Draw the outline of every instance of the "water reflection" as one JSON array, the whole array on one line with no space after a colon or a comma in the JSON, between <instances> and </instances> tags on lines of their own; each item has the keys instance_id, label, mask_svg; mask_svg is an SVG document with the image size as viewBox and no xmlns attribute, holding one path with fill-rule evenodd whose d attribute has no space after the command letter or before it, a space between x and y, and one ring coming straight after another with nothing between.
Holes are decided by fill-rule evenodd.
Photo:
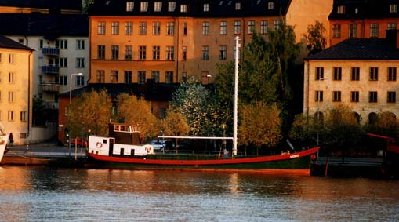
<instances>
[{"instance_id":1,"label":"water reflection","mask_svg":"<svg viewBox=\"0 0 399 222\"><path fill-rule=\"evenodd\" d=\"M343 179L317 178L300 175L286 175L242 172L211 172L168 170L128 170L96 169L54 169L42 167L33 168L23 167L1 167L0 172L0 221L33 221L86 220L159 221L259 221L291 220L298 221L320 220L324 221L372 220L394 220L399 218L399 181L383 181L363 179Z\"/></svg>"}]
</instances>

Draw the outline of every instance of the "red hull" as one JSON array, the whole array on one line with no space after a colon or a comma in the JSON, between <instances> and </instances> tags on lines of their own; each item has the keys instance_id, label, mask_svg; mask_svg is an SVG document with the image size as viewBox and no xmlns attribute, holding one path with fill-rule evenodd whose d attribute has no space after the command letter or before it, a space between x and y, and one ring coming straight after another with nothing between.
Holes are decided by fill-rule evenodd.
<instances>
[{"instance_id":1,"label":"red hull","mask_svg":"<svg viewBox=\"0 0 399 222\"><path fill-rule=\"evenodd\" d=\"M113 163L134 164L152 165L173 166L200 166L223 165L238 164L259 163L281 161L305 157L316 153L321 148L315 147L310 149L290 154L274 155L257 157L239 158L218 159L204 160L177 160L155 159L151 159L135 157L120 157L110 156L98 155L91 153L86 154L91 158L98 161Z\"/></svg>"}]
</instances>

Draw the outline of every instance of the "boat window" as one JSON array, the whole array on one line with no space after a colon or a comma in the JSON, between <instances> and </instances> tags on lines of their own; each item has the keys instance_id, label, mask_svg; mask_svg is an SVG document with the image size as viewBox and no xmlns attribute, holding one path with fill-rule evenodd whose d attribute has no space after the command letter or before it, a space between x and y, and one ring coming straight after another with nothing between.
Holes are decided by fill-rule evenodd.
<instances>
[{"instance_id":1,"label":"boat window","mask_svg":"<svg viewBox=\"0 0 399 222\"><path fill-rule=\"evenodd\" d=\"M107 140L104 139L103 142L103 144L107 144Z\"/></svg>"},{"instance_id":2,"label":"boat window","mask_svg":"<svg viewBox=\"0 0 399 222\"><path fill-rule=\"evenodd\" d=\"M124 148L121 148L120 153L121 156L125 155L124 154Z\"/></svg>"},{"instance_id":3,"label":"boat window","mask_svg":"<svg viewBox=\"0 0 399 222\"><path fill-rule=\"evenodd\" d=\"M131 156L134 156L135 153L135 149L131 149Z\"/></svg>"}]
</instances>

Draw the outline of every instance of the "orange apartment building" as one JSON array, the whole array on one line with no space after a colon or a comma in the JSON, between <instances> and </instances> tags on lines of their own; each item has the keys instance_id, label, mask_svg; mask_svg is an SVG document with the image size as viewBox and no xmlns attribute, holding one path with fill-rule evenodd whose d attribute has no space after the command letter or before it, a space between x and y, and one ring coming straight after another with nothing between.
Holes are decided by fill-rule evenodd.
<instances>
[{"instance_id":1,"label":"orange apartment building","mask_svg":"<svg viewBox=\"0 0 399 222\"><path fill-rule=\"evenodd\" d=\"M248 1L238 0L207 0L203 1L173 0L134 0L114 1L96 0L89 10L90 22L90 76L89 83L144 83L151 78L154 82L169 83L179 82L190 76L194 76L203 83L212 82L218 72L217 65L225 63L234 59L235 36L240 36L242 46L249 42L254 31L266 37L268 30L272 29L288 17L294 24L299 24L296 15L301 7L296 4L304 4L303 10L315 11L318 7L323 8L324 16L319 13L315 18L327 20L331 1L318 5L308 3L313 0L252 0ZM303 36L306 24L301 24L299 36ZM293 10L289 10L290 5L294 5Z\"/></svg>"},{"instance_id":2,"label":"orange apartment building","mask_svg":"<svg viewBox=\"0 0 399 222\"><path fill-rule=\"evenodd\" d=\"M392 30L396 29L399 22L399 12L398 10L399 0L371 0L367 1L361 0L334 0L333 8L328 18L330 27L330 37L329 35L330 45L334 45L348 38L386 38L386 30Z\"/></svg>"}]
</instances>

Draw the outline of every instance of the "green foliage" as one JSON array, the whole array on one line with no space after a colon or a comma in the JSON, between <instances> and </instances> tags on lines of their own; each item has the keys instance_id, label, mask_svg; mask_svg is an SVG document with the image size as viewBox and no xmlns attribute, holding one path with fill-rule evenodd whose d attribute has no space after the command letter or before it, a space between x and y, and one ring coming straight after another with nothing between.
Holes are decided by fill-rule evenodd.
<instances>
[{"instance_id":1,"label":"green foliage","mask_svg":"<svg viewBox=\"0 0 399 222\"><path fill-rule=\"evenodd\" d=\"M166 116L162 121L162 125L161 123L162 130L165 135L173 135L177 136L182 135L187 135L189 132L190 128L188 124L186 119L183 114L176 110L169 110L166 115Z\"/></svg>"},{"instance_id":2,"label":"green foliage","mask_svg":"<svg viewBox=\"0 0 399 222\"><path fill-rule=\"evenodd\" d=\"M370 132L378 134L383 135L394 137L396 137L398 132L399 127L399 123L394 113L388 111L384 111L384 112L379 113L375 122L375 124L371 125L367 125L365 128L367 132Z\"/></svg>"},{"instance_id":3,"label":"green foliage","mask_svg":"<svg viewBox=\"0 0 399 222\"><path fill-rule=\"evenodd\" d=\"M123 120L123 122L131 126L135 127L139 130L141 135L143 138L147 137L151 137L156 135L159 133L157 129L157 121L156 117L152 114L151 109L151 104L143 99L139 99L135 96L131 96L127 94L120 94L117 99L118 105L118 119Z\"/></svg>"},{"instance_id":4,"label":"green foliage","mask_svg":"<svg viewBox=\"0 0 399 222\"><path fill-rule=\"evenodd\" d=\"M317 53L325 49L327 41L325 37L325 34L326 30L324 26L321 22L317 21L316 20L315 24L310 24L307 28L307 32L304 36L309 54L310 55Z\"/></svg>"},{"instance_id":5,"label":"green foliage","mask_svg":"<svg viewBox=\"0 0 399 222\"><path fill-rule=\"evenodd\" d=\"M260 146L264 145L268 147L277 145L281 138L281 120L279 116L280 112L276 105L269 106L262 102L258 102L254 104L242 105L240 112L240 117L241 123L239 127L239 143L245 145L253 145Z\"/></svg>"},{"instance_id":6,"label":"green foliage","mask_svg":"<svg viewBox=\"0 0 399 222\"><path fill-rule=\"evenodd\" d=\"M96 135L104 136L108 136L108 124L111 118L111 106L112 108L111 100L105 91L98 92L92 91L74 99L68 109L67 117L68 121L67 125L71 138L84 135L90 130L90 132Z\"/></svg>"}]
</instances>

